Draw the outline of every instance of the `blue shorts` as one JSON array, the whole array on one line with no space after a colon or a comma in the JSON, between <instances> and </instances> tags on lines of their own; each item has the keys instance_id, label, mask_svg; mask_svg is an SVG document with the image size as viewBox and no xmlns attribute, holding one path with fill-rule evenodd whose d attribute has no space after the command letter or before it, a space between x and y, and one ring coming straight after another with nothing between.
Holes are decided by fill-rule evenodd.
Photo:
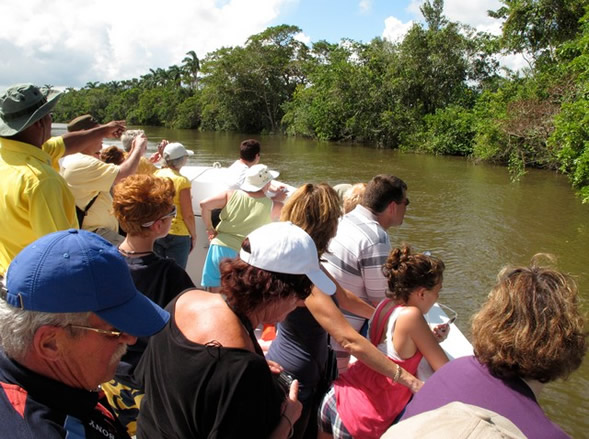
<instances>
[{"instance_id":1,"label":"blue shorts","mask_svg":"<svg viewBox=\"0 0 589 439\"><path fill-rule=\"evenodd\" d=\"M238 254L235 250L221 245L211 244L208 250L206 259L203 268L201 283L202 287L219 287L221 284L221 278L219 266L222 260L228 258L235 258Z\"/></svg>"}]
</instances>

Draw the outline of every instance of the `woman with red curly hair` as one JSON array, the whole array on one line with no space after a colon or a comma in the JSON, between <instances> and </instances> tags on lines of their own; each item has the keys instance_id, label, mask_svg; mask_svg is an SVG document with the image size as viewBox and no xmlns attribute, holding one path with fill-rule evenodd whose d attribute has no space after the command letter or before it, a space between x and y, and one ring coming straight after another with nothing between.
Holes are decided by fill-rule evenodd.
<instances>
[{"instance_id":1,"label":"woman with red curly hair","mask_svg":"<svg viewBox=\"0 0 589 439\"><path fill-rule=\"evenodd\" d=\"M506 267L499 273L498 280L481 309L473 318L472 325L474 356L456 359L438 371L430 378L408 406L403 419L440 407L452 401L460 401L494 411L512 421L528 438L568 438L569 436L547 418L537 400L539 394L545 383L566 377L580 366L587 348L583 317L579 309L576 283L571 277L547 266L538 265L542 255L535 255L529 267Z\"/></svg>"}]
</instances>

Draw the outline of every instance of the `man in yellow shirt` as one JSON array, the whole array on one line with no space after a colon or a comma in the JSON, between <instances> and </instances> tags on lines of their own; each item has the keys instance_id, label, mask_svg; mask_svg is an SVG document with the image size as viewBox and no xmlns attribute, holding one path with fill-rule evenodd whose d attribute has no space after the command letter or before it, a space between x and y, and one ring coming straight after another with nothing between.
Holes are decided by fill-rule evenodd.
<instances>
[{"instance_id":1,"label":"man in yellow shirt","mask_svg":"<svg viewBox=\"0 0 589 439\"><path fill-rule=\"evenodd\" d=\"M52 118L50 113L57 102L60 93L56 91L37 87L31 84L20 84L9 87L0 97L0 213L0 277L4 275L9 264L20 250L42 236L55 231L71 228L78 228L73 197L65 182L58 172L58 161L62 156L78 152L95 137L120 136L124 129L124 122L114 122L100 128L80 133L69 133L61 137L50 138Z\"/></svg>"},{"instance_id":2,"label":"man in yellow shirt","mask_svg":"<svg viewBox=\"0 0 589 439\"><path fill-rule=\"evenodd\" d=\"M60 137L45 149L41 146L50 138L52 120L50 112L57 102L60 92L37 87L31 84L20 84L8 88L0 98L0 213L0 276L4 276L9 264L20 250L40 237L59 230L77 227L77 222L73 197L64 180L52 166L52 160L65 154L65 143Z\"/></svg>"}]
</instances>

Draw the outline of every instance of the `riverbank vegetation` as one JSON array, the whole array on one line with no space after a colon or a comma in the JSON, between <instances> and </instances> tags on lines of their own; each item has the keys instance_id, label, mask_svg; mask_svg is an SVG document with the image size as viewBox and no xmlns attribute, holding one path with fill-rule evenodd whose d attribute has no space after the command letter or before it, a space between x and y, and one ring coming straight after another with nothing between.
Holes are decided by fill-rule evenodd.
<instances>
[{"instance_id":1,"label":"riverbank vegetation","mask_svg":"<svg viewBox=\"0 0 589 439\"><path fill-rule=\"evenodd\" d=\"M449 21L443 14L443 0L429 0L422 5L424 24L416 23L401 41L391 42L377 37L368 43L344 40L338 43L320 41L308 46L296 38L302 29L288 25L275 26L250 37L244 46L221 48L199 59L194 51L188 52L181 64L152 70L139 78L105 83L90 82L80 89L68 89L56 107L55 119L65 122L83 113L91 113L100 120L126 119L129 124L255 133L270 132L328 140L344 140L371 143L379 147L438 154L458 155L506 165L514 178L519 178L527 167L547 168L567 174L585 202L589 202L589 9L584 0L502 0L502 8L488 13L502 23L502 35L498 37L476 31L460 23ZM499 66L499 55L522 54L528 66L515 73Z\"/></svg>"}]
</instances>

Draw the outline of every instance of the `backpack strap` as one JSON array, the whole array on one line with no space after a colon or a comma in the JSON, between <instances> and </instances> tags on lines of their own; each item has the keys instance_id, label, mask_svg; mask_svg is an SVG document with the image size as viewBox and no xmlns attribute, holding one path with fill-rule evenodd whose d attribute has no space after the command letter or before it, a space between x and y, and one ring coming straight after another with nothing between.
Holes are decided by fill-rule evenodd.
<instances>
[{"instance_id":1,"label":"backpack strap","mask_svg":"<svg viewBox=\"0 0 589 439\"><path fill-rule=\"evenodd\" d=\"M82 228L83 221L89 210L97 199L100 192L93 197L83 210L76 206L76 213L79 227Z\"/></svg>"}]
</instances>

